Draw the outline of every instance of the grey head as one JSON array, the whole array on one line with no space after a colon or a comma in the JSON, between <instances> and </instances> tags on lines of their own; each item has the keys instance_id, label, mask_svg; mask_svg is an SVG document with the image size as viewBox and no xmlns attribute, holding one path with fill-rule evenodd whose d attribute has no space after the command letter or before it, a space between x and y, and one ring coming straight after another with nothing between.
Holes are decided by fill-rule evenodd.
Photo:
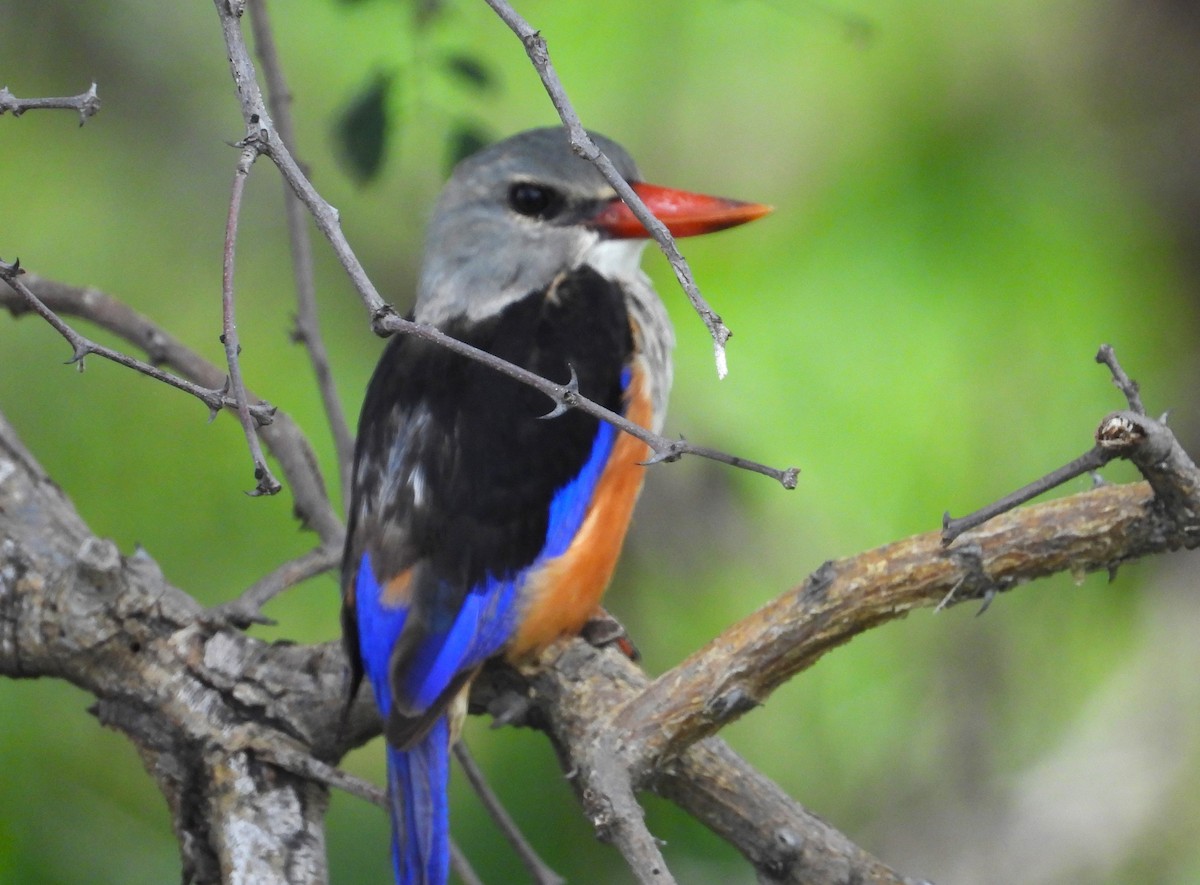
<instances>
[{"instance_id":1,"label":"grey head","mask_svg":"<svg viewBox=\"0 0 1200 885\"><path fill-rule=\"evenodd\" d=\"M477 321L493 315L510 303L548 286L557 276L589 262L609 278L644 279L638 266L645 240L608 240L587 224L616 194L591 162L573 153L563 127L528 130L492 145L460 162L442 192L429 227L415 313L416 321L438 325L455 318ZM638 169L625 150L606 137L590 132L592 138L627 180L639 181Z\"/></svg>"}]
</instances>

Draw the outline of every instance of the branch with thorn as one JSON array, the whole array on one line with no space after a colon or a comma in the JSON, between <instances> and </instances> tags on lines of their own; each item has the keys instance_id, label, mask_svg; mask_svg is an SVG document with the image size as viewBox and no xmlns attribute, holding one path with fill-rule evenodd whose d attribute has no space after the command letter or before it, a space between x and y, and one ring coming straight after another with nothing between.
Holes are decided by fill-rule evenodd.
<instances>
[{"instance_id":1,"label":"branch with thorn","mask_svg":"<svg viewBox=\"0 0 1200 885\"><path fill-rule=\"evenodd\" d=\"M673 236L649 209L590 137L573 106L551 61L545 39L504 0L485 0L488 4L521 41L529 58L566 129L575 152L593 163L645 227L668 260L682 289L712 337L717 375L723 379L728 373L726 345L733 333L701 294L688 263L680 251Z\"/></svg>"},{"instance_id":2,"label":"branch with thorn","mask_svg":"<svg viewBox=\"0 0 1200 885\"><path fill-rule=\"evenodd\" d=\"M206 387L164 371L153 365L97 343L77 332L59 317L22 279L26 273L17 260L10 264L0 259L0 280L22 299L23 304L19 305L0 296L0 301L15 314L30 310L40 316L60 334L72 348L72 357L66 362L76 366L79 371L84 371L86 356L94 355L126 367L194 396L210 409L210 420L223 408L236 408L239 402L230 395L227 380L218 387ZM248 415L259 427L271 424L276 410L270 404L260 401L246 406Z\"/></svg>"},{"instance_id":3,"label":"branch with thorn","mask_svg":"<svg viewBox=\"0 0 1200 885\"><path fill-rule=\"evenodd\" d=\"M0 87L0 114L11 113L13 117L19 117L28 110L59 109L75 110L79 114L81 127L85 124L89 118L99 112L101 105L97 89L97 85L94 81L88 90L76 96L21 99L16 96L6 87Z\"/></svg>"},{"instance_id":4,"label":"branch with thorn","mask_svg":"<svg viewBox=\"0 0 1200 885\"><path fill-rule=\"evenodd\" d=\"M1195 491L1189 487L1181 489L1178 485L1194 475L1194 465L1166 427L1166 416L1156 420L1149 417L1141 400L1138 386L1123 370L1111 345L1104 344L1098 351L1095 361L1109 367L1113 382L1126 398L1129 409L1112 413L1104 418L1095 432L1095 444L1089 451L1023 487L964 517L951 518L948 512L944 515L942 534L944 544L948 545L965 532L1075 478L1097 470L1115 458L1125 458L1133 462L1148 480L1160 499L1179 508Z\"/></svg>"},{"instance_id":5,"label":"branch with thorn","mask_svg":"<svg viewBox=\"0 0 1200 885\"><path fill-rule=\"evenodd\" d=\"M111 350L115 361L150 375L200 398L212 408L238 408L233 396L214 387L226 377L223 372L157 325L112 296L96 289L75 287L25 274L0 287L0 307L19 317L35 312L57 328L62 314L83 319L146 351L148 363ZM247 590L244 595L220 608L217 613L228 615L232 623L246 624L261 621L260 609L275 595L301 581L338 565L345 526L331 504L310 443L289 415L265 404L250 406L253 414L263 413L259 431L271 454L279 461L293 498L295 512L302 525L314 531L322 541L317 550L279 568ZM106 355L108 348L95 349L96 355ZM163 371L159 366L171 367L178 375ZM219 392L219 401L209 402Z\"/></svg>"}]
</instances>

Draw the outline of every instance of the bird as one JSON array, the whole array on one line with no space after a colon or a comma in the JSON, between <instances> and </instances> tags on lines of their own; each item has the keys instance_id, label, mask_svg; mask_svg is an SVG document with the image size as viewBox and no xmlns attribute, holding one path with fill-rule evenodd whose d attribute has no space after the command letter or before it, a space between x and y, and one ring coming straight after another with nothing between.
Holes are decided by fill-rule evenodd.
<instances>
[{"instance_id":1,"label":"bird","mask_svg":"<svg viewBox=\"0 0 1200 885\"><path fill-rule=\"evenodd\" d=\"M469 685L485 662L499 655L514 663L527 660L562 636L576 635L595 614L614 569L651 452L644 442L578 410L557 408L542 392L421 337L397 334L389 340L367 387L358 425L341 581L343 634L351 669L352 699L365 676L384 722L394 875L398 885L443 885L449 874L448 758L465 714ZM429 225L414 307L409 318L552 380L656 433L661 429L672 379L673 330L666 310L639 262L649 234L593 163L574 152L564 127L522 131L459 162L441 193ZM607 137L588 134L674 236L691 236L741 224L766 214L770 207L645 184L628 152Z\"/></svg>"}]
</instances>

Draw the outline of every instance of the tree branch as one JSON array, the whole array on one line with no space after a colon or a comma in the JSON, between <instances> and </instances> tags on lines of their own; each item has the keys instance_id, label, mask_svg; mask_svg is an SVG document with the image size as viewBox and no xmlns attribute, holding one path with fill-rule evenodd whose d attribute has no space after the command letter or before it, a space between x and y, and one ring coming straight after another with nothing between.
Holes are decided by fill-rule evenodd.
<instances>
[{"instance_id":1,"label":"tree branch","mask_svg":"<svg viewBox=\"0 0 1200 885\"><path fill-rule=\"evenodd\" d=\"M324 882L324 787L291 775L269 774L245 752L245 743L301 745L322 759L333 756L345 676L344 659L335 649L263 644L234 631L207 627L198 620L200 606L169 583L145 553L123 558L112 543L92 536L64 495L21 447L11 427L0 417L0 673L12 677L54 676L75 684L98 698L93 711L103 723L127 734L166 797L181 848L185 877L197 882ZM362 722L356 711L349 734Z\"/></svg>"},{"instance_id":2,"label":"tree branch","mask_svg":"<svg viewBox=\"0 0 1200 885\"><path fill-rule=\"evenodd\" d=\"M293 278L296 291L297 309L294 337L307 351L321 397L337 455L341 488L349 490L354 446L354 438L346 419L344 409L336 388L318 317L312 248L305 209L296 192L285 180L283 188L284 208L291 251ZM255 0L250 7L250 18L255 44L267 84L267 101L283 144L295 151L297 142L291 111L292 95L287 85L279 59L268 12L267 0Z\"/></svg>"},{"instance_id":3,"label":"tree branch","mask_svg":"<svg viewBox=\"0 0 1200 885\"><path fill-rule=\"evenodd\" d=\"M607 422L644 442L651 448L653 455L647 463L673 462L688 454L709 459L770 477L789 490L795 488L799 472L795 467L780 469L704 447L694 445L682 439L670 440L580 395L573 379L565 384L556 383L448 335L431 325L416 323L392 314L380 320L381 329L412 335L434 343L481 363L500 373L519 381L545 394L560 408L573 408Z\"/></svg>"},{"instance_id":4,"label":"tree branch","mask_svg":"<svg viewBox=\"0 0 1200 885\"><path fill-rule=\"evenodd\" d=\"M56 314L80 317L105 329L146 352L150 369L170 385L187 390L215 391L225 377L224 372L183 344L156 324L113 297L93 288L76 287L26 274L17 279L46 311ZM269 422L259 429L269 450L279 462L292 494L297 515L304 526L316 532L326 547L340 548L345 528L331 504L314 453L302 432L287 414L270 407ZM0 308L6 308L17 318L37 309L27 294L0 285ZM234 408L234 400L223 392L219 401L210 404L203 396L196 395L213 409ZM157 365L166 365L179 372L182 378L161 371ZM128 360L145 365L122 354L120 362Z\"/></svg>"},{"instance_id":5,"label":"tree branch","mask_svg":"<svg viewBox=\"0 0 1200 885\"><path fill-rule=\"evenodd\" d=\"M161 371L157 367L94 342L77 332L62 320L21 278L26 273L17 262L10 264L0 260L0 280L24 300L24 309L38 314L72 345L73 354L68 363L75 364L81 372L85 365L85 357L93 354L138 372L189 394L204 402L213 415L223 407L237 408L237 401L228 395L223 387L204 387ZM274 413L273 407L263 401L250 408L250 417L261 423L269 423ZM10 302L9 309L16 315L23 311Z\"/></svg>"},{"instance_id":6,"label":"tree branch","mask_svg":"<svg viewBox=\"0 0 1200 885\"><path fill-rule=\"evenodd\" d=\"M239 825L265 840L266 824L278 839L273 869L313 870L318 847L311 825L322 813L328 769L296 763L304 754L324 763L380 733L380 722L366 691L341 723L347 669L340 642L314 646L266 644L206 618L193 600L167 582L147 554L122 557L111 543L92 536L63 494L41 471L0 416L0 676L64 678L96 696L100 721L127 733L168 800L188 875L198 883L218 882L224 873L275 875L258 870L226 835ZM665 787L715 831L738 837L738 848L770 870L787 866L793 832L804 843L792 870L810 869L807 857L852 851L841 867L855 869L864 855L831 828L813 818L814 832L802 828L803 812L776 790L760 795L765 783L722 767L736 758L722 750L706 761L692 754L663 774ZM636 692L647 678L619 654L600 654L582 641L566 645L554 669L537 671L539 707L570 770L584 770L595 753L595 711ZM267 775L263 762L313 778L318 788L299 778ZM754 813L764 795L770 799L771 816L758 819ZM844 879L782 877L781 881L840 882ZM602 808L606 795L598 793L587 808ZM896 876L865 881L901 882ZM251 784L264 788L255 799ZM215 829L207 820L217 811Z\"/></svg>"},{"instance_id":7,"label":"tree branch","mask_svg":"<svg viewBox=\"0 0 1200 885\"><path fill-rule=\"evenodd\" d=\"M240 366L241 349L235 317L234 278L237 232L240 219L241 204L247 178L259 151L248 144L243 146L236 168L232 186L225 233L222 268L222 328L221 341L225 349L230 384L236 404L235 408L253 460L256 486L251 495L274 495L280 491L281 485L269 469L251 416L246 389Z\"/></svg>"},{"instance_id":8,"label":"tree branch","mask_svg":"<svg viewBox=\"0 0 1200 885\"><path fill-rule=\"evenodd\" d=\"M741 852L756 868L762 881L808 885L842 885L849 881L886 885L915 885L914 881L895 873L820 818L807 811L715 737L692 746L636 787L653 791L670 800ZM624 764L621 748L628 737L613 726L616 715L652 684L644 672L620 652L612 648L598 649L578 638L554 645L536 664L517 671L500 664L490 665L472 692L472 709L488 711L500 721L528 725L545 731L555 747L563 769L601 838L611 835L610 766ZM641 822L639 808L631 813Z\"/></svg>"},{"instance_id":9,"label":"tree branch","mask_svg":"<svg viewBox=\"0 0 1200 885\"><path fill-rule=\"evenodd\" d=\"M726 344L732 333L700 293L689 265L681 253L674 238L666 227L648 208L591 138L575 110L552 64L545 39L504 0L484 0L521 41L568 133L574 151L593 163L651 235L668 260L681 287L708 330L714 345L714 355L718 377L723 379L727 374Z\"/></svg>"},{"instance_id":10,"label":"tree branch","mask_svg":"<svg viewBox=\"0 0 1200 885\"><path fill-rule=\"evenodd\" d=\"M21 99L12 94L7 87L0 87L0 116L9 111L16 118L28 110L51 109L67 109L76 110L80 117L80 126L84 125L89 118L99 112L101 105L97 90L97 85L94 81L88 90L76 96L62 97Z\"/></svg>"}]
</instances>

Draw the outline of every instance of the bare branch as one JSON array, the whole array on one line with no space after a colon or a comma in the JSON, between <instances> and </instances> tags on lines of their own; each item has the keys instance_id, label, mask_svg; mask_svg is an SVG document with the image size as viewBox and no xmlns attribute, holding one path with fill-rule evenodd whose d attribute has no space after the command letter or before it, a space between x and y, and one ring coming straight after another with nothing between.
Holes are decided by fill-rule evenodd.
<instances>
[{"instance_id":1,"label":"bare branch","mask_svg":"<svg viewBox=\"0 0 1200 885\"><path fill-rule=\"evenodd\" d=\"M306 348L322 400L337 455L341 488L349 490L354 444L354 438L347 422L344 409L335 385L317 311L312 245L305 209L295 190L285 181L283 191L297 304L294 338ZM297 143L291 111L292 97L279 62L269 16L267 0L254 0L250 7L250 19L256 47L268 88L268 103L283 144L295 151Z\"/></svg>"},{"instance_id":2,"label":"bare branch","mask_svg":"<svg viewBox=\"0 0 1200 885\"><path fill-rule=\"evenodd\" d=\"M198 397L213 409L234 408L233 398L216 388L225 378L224 372L184 345L157 325L116 299L96 289L76 287L26 274L15 281L36 297L32 300L18 291L0 286L0 306L19 316L36 310L35 302L53 313L80 317L105 329L145 351L150 362L151 375ZM344 535L344 526L330 503L313 451L304 435L287 414L262 404L256 407L256 414L265 422L259 431L270 451L279 462L293 497L296 514L303 524L317 533L323 544L333 549L339 549ZM157 365L173 367L183 378L161 371ZM219 400L209 401L208 394L220 394Z\"/></svg>"},{"instance_id":3,"label":"bare branch","mask_svg":"<svg viewBox=\"0 0 1200 885\"><path fill-rule=\"evenodd\" d=\"M1099 349L1095 358L1097 362L1107 366L1113 377L1113 382L1126 398L1130 410L1143 415L1147 413L1141 401L1138 384L1127 375L1117 359L1113 348L1107 344L1103 344Z\"/></svg>"},{"instance_id":4,"label":"bare branch","mask_svg":"<svg viewBox=\"0 0 1200 885\"><path fill-rule=\"evenodd\" d=\"M318 852L310 826L323 812L325 783L373 795L373 791L301 760L305 752L324 762L379 734L380 723L369 694L362 692L342 727L346 662L339 642L307 647L259 642L224 626L207 623L195 602L169 584L145 554L122 558L112 544L94 537L0 418L0 539L0 577L18 575L14 593L0 580L0 674L21 677L50 676L66 679L101 698L95 709L102 721L127 733L167 798L181 840L185 870L194 882L217 882L225 869L250 869L253 859L223 835L240 822L253 834L275 833L280 860L309 869ZM725 750L705 760L697 747L661 773L663 790L676 793L685 807L720 834L736 835L738 848L778 881L824 885L844 881L848 869L868 882L899 883L897 875L867 876L871 870L887 870L826 824L807 814L764 780L741 775L749 769L723 767L737 757ZM597 744L597 710L615 711L647 682L646 677L619 653L602 654L581 641L567 644L551 670L537 670L535 698L569 769L587 769L599 751L611 757L616 731ZM605 779L581 775L573 780L577 788L601 789L586 808L610 808ZM261 769L267 763L321 783L320 788ZM217 815L218 833L203 829L210 813ZM249 787L269 785L259 804ZM839 869L841 878L815 875L821 870ZM263 819L267 808L275 809L276 818Z\"/></svg>"},{"instance_id":5,"label":"bare branch","mask_svg":"<svg viewBox=\"0 0 1200 885\"><path fill-rule=\"evenodd\" d=\"M394 311L377 292L344 235L337 210L320 196L292 156L269 114L240 25L240 18L246 0L236 4L226 0L213 0L221 25L235 86L237 90L246 127L246 140L272 160L287 183L307 208L318 228L330 243L336 255L365 304L373 321Z\"/></svg>"},{"instance_id":6,"label":"bare branch","mask_svg":"<svg viewBox=\"0 0 1200 885\"><path fill-rule=\"evenodd\" d=\"M253 459L256 486L251 495L275 495L282 487L269 469L251 417L246 390L240 367L241 350L235 318L234 285L235 252L242 197L251 166L259 153L252 145L245 145L242 150L234 176L228 213L223 253L222 290L222 330L221 341L225 348L231 388L235 399L237 413Z\"/></svg>"},{"instance_id":7,"label":"bare branch","mask_svg":"<svg viewBox=\"0 0 1200 885\"><path fill-rule=\"evenodd\" d=\"M553 871L541 858L521 832L519 828L490 787L482 771L476 763L464 741L460 740L454 747L454 754L473 789L504 836L515 851L536 885L563 885L567 881Z\"/></svg>"},{"instance_id":8,"label":"bare branch","mask_svg":"<svg viewBox=\"0 0 1200 885\"><path fill-rule=\"evenodd\" d=\"M0 115L10 111L15 118L29 110L48 109L70 109L79 112L81 126L100 110L101 103L97 91L97 85L94 81L88 90L76 96L64 97L22 99L13 95L7 87L0 87Z\"/></svg>"},{"instance_id":9,"label":"bare branch","mask_svg":"<svg viewBox=\"0 0 1200 885\"><path fill-rule=\"evenodd\" d=\"M1200 546L1200 528L1195 519L1195 499L1185 522L1165 513L1146 484L1102 488L998 517L972 533L965 545L944 550L938 533L923 534L844 560L827 563L803 583L724 632L703 649L663 675L621 713L619 723L629 736L628 748L636 766L647 772L760 703L778 686L860 632L924 606L939 604L954 590L956 603L997 593L1057 572L1083 573L1110 570L1127 561L1170 550Z\"/></svg>"},{"instance_id":10,"label":"bare branch","mask_svg":"<svg viewBox=\"0 0 1200 885\"><path fill-rule=\"evenodd\" d=\"M647 463L672 462L689 453L764 475L776 480L786 489L795 489L799 470L794 467L779 469L705 447L693 445L685 440L670 440L582 396L571 382L559 384L450 336L433 326L414 322L393 313L380 320L380 327L387 331L412 335L434 343L488 366L498 372L523 383L547 395L559 407L576 409L611 424L645 443L651 448L653 455Z\"/></svg>"},{"instance_id":11,"label":"bare branch","mask_svg":"<svg viewBox=\"0 0 1200 885\"><path fill-rule=\"evenodd\" d=\"M963 533L1085 473L1097 470L1116 457L1132 459L1163 501L1170 501L1169 510L1186 509L1186 499L1193 494L1195 467L1163 422L1157 422L1147 416L1136 382L1129 378L1120 364L1112 347L1106 344L1101 346L1095 360L1110 369L1113 382L1126 398L1131 411L1114 413L1105 419L1095 433L1095 444L1092 449L1065 465L992 503L962 518L951 518L948 512L944 513L942 535L944 544L949 544Z\"/></svg>"},{"instance_id":12,"label":"bare branch","mask_svg":"<svg viewBox=\"0 0 1200 885\"><path fill-rule=\"evenodd\" d=\"M963 517L952 518L947 511L943 517L942 540L944 545L948 545L965 532L977 527L991 519L1068 482L1072 479L1102 467L1117 456L1115 452L1107 450L1097 445L1079 457L1013 492Z\"/></svg>"},{"instance_id":13,"label":"bare branch","mask_svg":"<svg viewBox=\"0 0 1200 885\"><path fill-rule=\"evenodd\" d=\"M213 414L225 407L236 407L235 399L227 395L225 388L205 387L188 381L128 355L96 343L77 332L60 318L21 280L25 272L17 262L10 264L0 261L0 279L24 300L24 307L40 316L65 338L72 348L73 354L68 363L73 363L82 372L86 356L93 354L136 371L189 394L204 402ZM252 419L267 424L273 419L275 409L263 401L248 407ZM20 308L10 302L7 306L16 314L20 312Z\"/></svg>"},{"instance_id":14,"label":"bare branch","mask_svg":"<svg viewBox=\"0 0 1200 885\"><path fill-rule=\"evenodd\" d=\"M883 885L916 885L881 863L819 817L808 812L716 738L709 738L689 748L640 785L669 799L740 851L757 868L761 881L799 885L841 885L853 881ZM615 725L615 717L651 684L647 675L615 647L596 648L584 640L569 640L552 647L538 662L539 667L517 670L497 664L488 668L472 693L473 708L482 708L506 721L527 723L546 732L557 749L561 763L585 810L602 810L609 787L601 772L624 761L623 746L627 737ZM607 826L608 818L592 819ZM640 821L640 808L631 811Z\"/></svg>"},{"instance_id":15,"label":"bare branch","mask_svg":"<svg viewBox=\"0 0 1200 885\"><path fill-rule=\"evenodd\" d=\"M341 545L329 545L316 548L301 556L284 563L252 585L237 598L209 610L205 616L218 622L227 622L234 626L244 628L252 624L267 624L273 622L261 614L262 608L277 595L303 581L334 569L339 565L342 555Z\"/></svg>"},{"instance_id":16,"label":"bare branch","mask_svg":"<svg viewBox=\"0 0 1200 885\"><path fill-rule=\"evenodd\" d=\"M706 325L714 344L714 354L718 378L724 378L727 373L726 344L732 333L700 293L689 265L679 250L674 238L664 225L647 207L590 137L573 107L552 64L545 39L504 0L485 0L488 4L521 41L568 133L574 150L593 163L651 235L669 261L682 288L693 307Z\"/></svg>"}]
</instances>

